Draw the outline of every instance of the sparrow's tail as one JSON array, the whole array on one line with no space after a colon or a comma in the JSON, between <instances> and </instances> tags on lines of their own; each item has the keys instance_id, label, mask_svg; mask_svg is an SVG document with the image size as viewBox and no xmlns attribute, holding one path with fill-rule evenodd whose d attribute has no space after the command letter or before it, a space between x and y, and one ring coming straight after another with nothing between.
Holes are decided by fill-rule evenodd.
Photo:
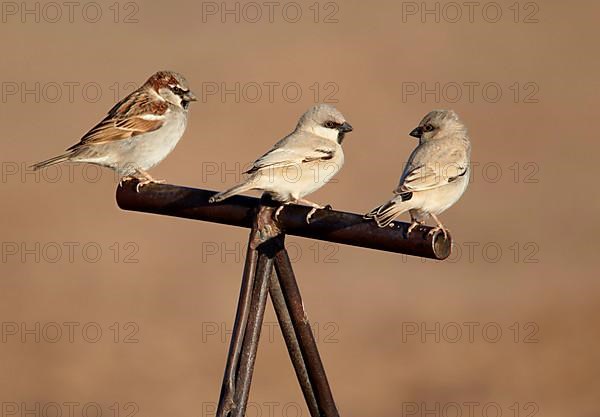
<instances>
[{"instance_id":1,"label":"sparrow's tail","mask_svg":"<svg viewBox=\"0 0 600 417\"><path fill-rule=\"evenodd\" d=\"M403 193L382 205L377 207L365 215L364 218L369 219L374 219L379 227L386 227L396 218L400 215L408 211L412 208L412 205L402 203L409 200L412 198L412 193Z\"/></svg>"},{"instance_id":2,"label":"sparrow's tail","mask_svg":"<svg viewBox=\"0 0 600 417\"><path fill-rule=\"evenodd\" d=\"M251 181L247 181L225 191L219 193L209 198L209 203L216 203L224 200L230 197L253 189L256 186Z\"/></svg>"},{"instance_id":3,"label":"sparrow's tail","mask_svg":"<svg viewBox=\"0 0 600 417\"><path fill-rule=\"evenodd\" d=\"M37 170L51 166L57 164L70 160L72 155L72 152L67 152L67 153L54 157L44 161L39 162L31 166L32 170Z\"/></svg>"}]
</instances>

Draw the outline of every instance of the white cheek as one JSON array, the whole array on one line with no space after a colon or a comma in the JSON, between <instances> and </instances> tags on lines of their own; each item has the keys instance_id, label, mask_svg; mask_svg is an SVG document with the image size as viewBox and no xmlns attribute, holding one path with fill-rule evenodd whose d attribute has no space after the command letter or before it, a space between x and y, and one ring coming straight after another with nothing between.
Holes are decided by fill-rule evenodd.
<instances>
[{"instance_id":1,"label":"white cheek","mask_svg":"<svg viewBox=\"0 0 600 417\"><path fill-rule=\"evenodd\" d=\"M337 140L338 134L338 130L334 129L325 128L325 127L318 125L311 129L313 133L319 136L332 140Z\"/></svg>"},{"instance_id":2,"label":"white cheek","mask_svg":"<svg viewBox=\"0 0 600 417\"><path fill-rule=\"evenodd\" d=\"M180 105L181 101L181 97L175 94L169 89L164 89L164 88L159 91L162 98L166 100L166 101L176 105Z\"/></svg>"}]
</instances>

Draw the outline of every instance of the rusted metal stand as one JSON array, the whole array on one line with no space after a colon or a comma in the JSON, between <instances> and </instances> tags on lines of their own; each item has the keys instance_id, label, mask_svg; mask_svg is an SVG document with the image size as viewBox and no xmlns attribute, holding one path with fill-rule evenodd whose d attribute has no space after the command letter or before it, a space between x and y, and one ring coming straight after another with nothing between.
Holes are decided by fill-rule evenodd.
<instances>
[{"instance_id":1,"label":"rusted metal stand","mask_svg":"<svg viewBox=\"0 0 600 417\"><path fill-rule=\"evenodd\" d=\"M304 309L300 293L284 243L284 236L277 222L273 220L274 207L269 205L261 205L250 233L244 272L232 337L217 413L217 417L244 417L252 375L268 292L271 296L276 313L293 365L310 412L313 417L323 416L332 417L339 415L337 411L309 322ZM272 274L275 265L276 276Z\"/></svg>"},{"instance_id":2,"label":"rusted metal stand","mask_svg":"<svg viewBox=\"0 0 600 417\"><path fill-rule=\"evenodd\" d=\"M450 254L451 242L440 232L429 234L430 227L419 227L406 238L407 223L397 223L391 227L381 229L357 215L329 210L320 210L313 217L310 224L304 222L310 207L293 205L287 206L276 221L273 216L277 206L269 200L238 196L216 205L209 204L208 199L215 192L167 185L153 184L136 193L135 183L129 182L117 189L117 202L121 208L247 227L251 228L237 309L216 417L244 417L246 409L268 293L271 298L287 348L311 416L335 417L339 416L311 328L303 304L300 292L284 242L285 233L335 242L443 260Z\"/></svg>"}]
</instances>

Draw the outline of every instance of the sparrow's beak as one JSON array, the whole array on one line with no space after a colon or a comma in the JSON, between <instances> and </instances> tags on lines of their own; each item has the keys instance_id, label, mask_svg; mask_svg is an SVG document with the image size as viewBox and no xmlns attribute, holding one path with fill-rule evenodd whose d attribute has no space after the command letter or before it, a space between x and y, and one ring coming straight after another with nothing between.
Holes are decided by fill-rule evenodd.
<instances>
[{"instance_id":1,"label":"sparrow's beak","mask_svg":"<svg viewBox=\"0 0 600 417\"><path fill-rule=\"evenodd\" d=\"M188 101L197 101L197 98L191 90L185 93L185 100Z\"/></svg>"},{"instance_id":2,"label":"sparrow's beak","mask_svg":"<svg viewBox=\"0 0 600 417\"><path fill-rule=\"evenodd\" d=\"M345 133L353 131L353 128L349 123L345 122L343 124L338 127L338 130L343 133Z\"/></svg>"},{"instance_id":3,"label":"sparrow's beak","mask_svg":"<svg viewBox=\"0 0 600 417\"><path fill-rule=\"evenodd\" d=\"M420 139L423 133L423 129L420 127L418 127L414 129L408 134L413 137L418 138Z\"/></svg>"}]
</instances>

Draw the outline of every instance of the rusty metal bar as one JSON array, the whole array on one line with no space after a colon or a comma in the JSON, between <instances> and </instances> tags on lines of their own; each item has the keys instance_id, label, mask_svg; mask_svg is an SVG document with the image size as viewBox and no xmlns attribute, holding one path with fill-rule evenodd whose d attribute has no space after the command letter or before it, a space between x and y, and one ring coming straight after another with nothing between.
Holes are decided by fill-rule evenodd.
<instances>
[{"instance_id":1,"label":"rusty metal bar","mask_svg":"<svg viewBox=\"0 0 600 417\"><path fill-rule=\"evenodd\" d=\"M446 239L441 231L429 235L431 228L424 226L417 227L407 239L406 234L409 224L395 221L393 227L379 228L374 222L366 220L360 215L332 210L318 210L312 218L311 224L307 224L305 219L310 207L290 204L281 211L278 221L284 233L291 235L349 245L440 260L448 257L451 249L451 238ZM139 194L135 189L136 181L129 181L117 188L116 198L119 207L123 209L212 222L250 228L253 223L253 217L259 205L260 199L243 196L235 196L217 204L211 204L207 201L216 192L207 190L197 189L165 184L151 184L141 188Z\"/></svg>"},{"instance_id":2,"label":"rusty metal bar","mask_svg":"<svg viewBox=\"0 0 600 417\"><path fill-rule=\"evenodd\" d=\"M246 410L260 335L264 316L268 291L268 282L273 270L273 260L272 255L269 255L259 249L260 253L256 272L255 281L247 324L240 360L237 376L237 382L234 394L234 407L231 413L231 417L244 417Z\"/></svg>"},{"instance_id":3,"label":"rusty metal bar","mask_svg":"<svg viewBox=\"0 0 600 417\"><path fill-rule=\"evenodd\" d=\"M283 249L276 252L275 261L275 267L281 287L283 296L285 300L306 368L319 410L319 415L327 417L339 417L339 415L318 350L304 307L302 299L287 251ZM280 237L281 242L283 246L283 237Z\"/></svg>"},{"instance_id":4,"label":"rusty metal bar","mask_svg":"<svg viewBox=\"0 0 600 417\"><path fill-rule=\"evenodd\" d=\"M306 367L291 319L289 311L284 299L278 277L273 273L270 280L269 292L289 355L310 413L311 417L320 417L319 409L312 386L309 379Z\"/></svg>"},{"instance_id":5,"label":"rusty metal bar","mask_svg":"<svg viewBox=\"0 0 600 417\"><path fill-rule=\"evenodd\" d=\"M274 207L261 205L255 214L248 244L247 254L233 332L216 417L243 417L246 411L254 367L265 309L270 279L273 274L273 268L275 252L279 248L274 237L279 236L282 232L272 220Z\"/></svg>"},{"instance_id":6,"label":"rusty metal bar","mask_svg":"<svg viewBox=\"0 0 600 417\"><path fill-rule=\"evenodd\" d=\"M250 308L251 297L254 284L254 279L257 267L258 253L256 249L257 227L255 223L250 233L239 298L225 371L217 410L216 417L226 417L234 405L234 397L236 376Z\"/></svg>"}]
</instances>

